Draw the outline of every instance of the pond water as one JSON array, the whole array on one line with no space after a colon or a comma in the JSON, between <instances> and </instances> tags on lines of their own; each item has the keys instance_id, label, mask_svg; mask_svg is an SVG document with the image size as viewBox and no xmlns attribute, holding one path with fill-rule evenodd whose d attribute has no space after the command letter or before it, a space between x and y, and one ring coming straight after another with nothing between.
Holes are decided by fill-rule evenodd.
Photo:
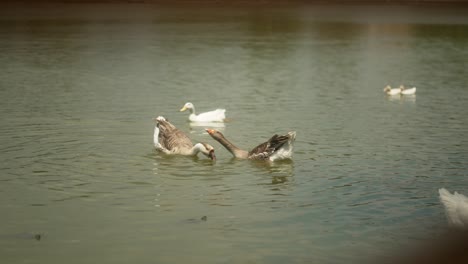
<instances>
[{"instance_id":1,"label":"pond water","mask_svg":"<svg viewBox=\"0 0 468 264\"><path fill-rule=\"evenodd\" d=\"M4 263L354 263L397 254L420 242L435 238L444 232L447 224L437 191L441 187L468 194L468 124L466 116L468 101L468 24L467 9L438 7L358 6L316 6L281 8L161 8L150 5L92 5L7 6L0 11L0 141L1 145L0 208L2 213L0 229L0 256ZM271 164L232 159L227 151L204 132L205 127L193 126L187 120L188 114L177 111L189 100L200 112L224 107L229 121L219 128L233 142L246 149L256 146L275 134L295 130L297 135L293 160ZM206 141L215 147L218 160L214 163L202 156L195 158L162 156L152 149L153 118L161 114L196 141ZM389 97L382 90L386 84L417 86L415 96Z\"/></svg>"}]
</instances>

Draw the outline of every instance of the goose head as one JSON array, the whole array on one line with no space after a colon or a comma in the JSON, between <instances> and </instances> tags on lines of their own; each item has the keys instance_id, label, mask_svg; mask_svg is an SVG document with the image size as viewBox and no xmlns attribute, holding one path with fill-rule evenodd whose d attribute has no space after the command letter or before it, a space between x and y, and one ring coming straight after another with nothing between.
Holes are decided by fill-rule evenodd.
<instances>
[{"instance_id":1,"label":"goose head","mask_svg":"<svg viewBox=\"0 0 468 264\"><path fill-rule=\"evenodd\" d=\"M218 139L224 136L217 130L213 129L205 129L206 132L211 136L216 139L217 137Z\"/></svg>"},{"instance_id":2,"label":"goose head","mask_svg":"<svg viewBox=\"0 0 468 264\"><path fill-rule=\"evenodd\" d=\"M214 149L210 144L206 143L197 143L195 146L202 154L208 157L212 160L216 160L216 157Z\"/></svg>"},{"instance_id":3,"label":"goose head","mask_svg":"<svg viewBox=\"0 0 468 264\"><path fill-rule=\"evenodd\" d=\"M391 86L389 85L388 85L382 90L385 92L389 92L391 90Z\"/></svg>"},{"instance_id":4,"label":"goose head","mask_svg":"<svg viewBox=\"0 0 468 264\"><path fill-rule=\"evenodd\" d=\"M188 109L189 110L192 112L193 112L194 106L192 103L188 102L179 110L182 112Z\"/></svg>"}]
</instances>

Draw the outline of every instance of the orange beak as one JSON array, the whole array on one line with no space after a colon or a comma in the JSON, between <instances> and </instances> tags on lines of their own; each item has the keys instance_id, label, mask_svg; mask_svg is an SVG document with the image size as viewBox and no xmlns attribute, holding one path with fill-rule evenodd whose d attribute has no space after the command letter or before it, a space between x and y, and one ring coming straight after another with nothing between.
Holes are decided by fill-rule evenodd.
<instances>
[{"instance_id":1,"label":"orange beak","mask_svg":"<svg viewBox=\"0 0 468 264\"><path fill-rule=\"evenodd\" d=\"M205 129L206 132L210 134L214 134L215 132L215 130L211 129Z\"/></svg>"}]
</instances>

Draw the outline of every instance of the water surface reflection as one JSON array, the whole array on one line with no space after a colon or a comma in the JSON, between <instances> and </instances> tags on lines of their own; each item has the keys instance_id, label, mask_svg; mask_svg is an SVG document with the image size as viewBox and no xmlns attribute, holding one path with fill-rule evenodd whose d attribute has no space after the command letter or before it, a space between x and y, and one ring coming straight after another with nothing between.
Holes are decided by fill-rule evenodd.
<instances>
[{"instance_id":1,"label":"water surface reflection","mask_svg":"<svg viewBox=\"0 0 468 264\"><path fill-rule=\"evenodd\" d=\"M203 263L237 262L274 263L278 262L361 263L370 255L382 257L420 241L435 237L443 231L446 223L437 195L437 188L467 190L468 130L465 113L468 97L466 69L468 32L466 11L462 8L402 7L357 7L315 6L300 8L245 9L241 8L171 9L136 4L132 5L55 5L0 10L0 52L1 146L0 206L3 212L1 234L43 234L41 241L0 238L4 262L94 262L107 263L152 262L180 262ZM236 159L204 132L211 127L221 129L230 140L246 148L258 145L273 135L295 130L297 135L293 160L273 164ZM194 158L158 155L152 148L153 124L152 117L164 115L195 142L212 142L218 159L215 163L203 157ZM199 102L207 109L226 108L230 122L211 124L192 124L178 110L185 101ZM418 87L417 96L388 97L381 91L385 84L413 84Z\"/></svg>"}]
</instances>

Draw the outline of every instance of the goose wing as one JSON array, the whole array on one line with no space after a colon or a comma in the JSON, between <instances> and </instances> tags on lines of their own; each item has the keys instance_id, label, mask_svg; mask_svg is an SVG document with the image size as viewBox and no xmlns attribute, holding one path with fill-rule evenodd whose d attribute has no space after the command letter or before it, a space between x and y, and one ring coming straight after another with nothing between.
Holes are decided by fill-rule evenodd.
<instances>
[{"instance_id":1,"label":"goose wing","mask_svg":"<svg viewBox=\"0 0 468 264\"><path fill-rule=\"evenodd\" d=\"M286 135L278 136L280 135L275 134L267 141L259 145L253 149L249 152L249 158L252 159L267 159L274 153L284 145L289 139L290 138Z\"/></svg>"},{"instance_id":2,"label":"goose wing","mask_svg":"<svg viewBox=\"0 0 468 264\"><path fill-rule=\"evenodd\" d=\"M165 148L169 150L180 149L189 149L193 147L193 145L191 141L186 134L178 129L171 123L164 119L158 119L158 126L160 131L159 134L159 143Z\"/></svg>"}]
</instances>

